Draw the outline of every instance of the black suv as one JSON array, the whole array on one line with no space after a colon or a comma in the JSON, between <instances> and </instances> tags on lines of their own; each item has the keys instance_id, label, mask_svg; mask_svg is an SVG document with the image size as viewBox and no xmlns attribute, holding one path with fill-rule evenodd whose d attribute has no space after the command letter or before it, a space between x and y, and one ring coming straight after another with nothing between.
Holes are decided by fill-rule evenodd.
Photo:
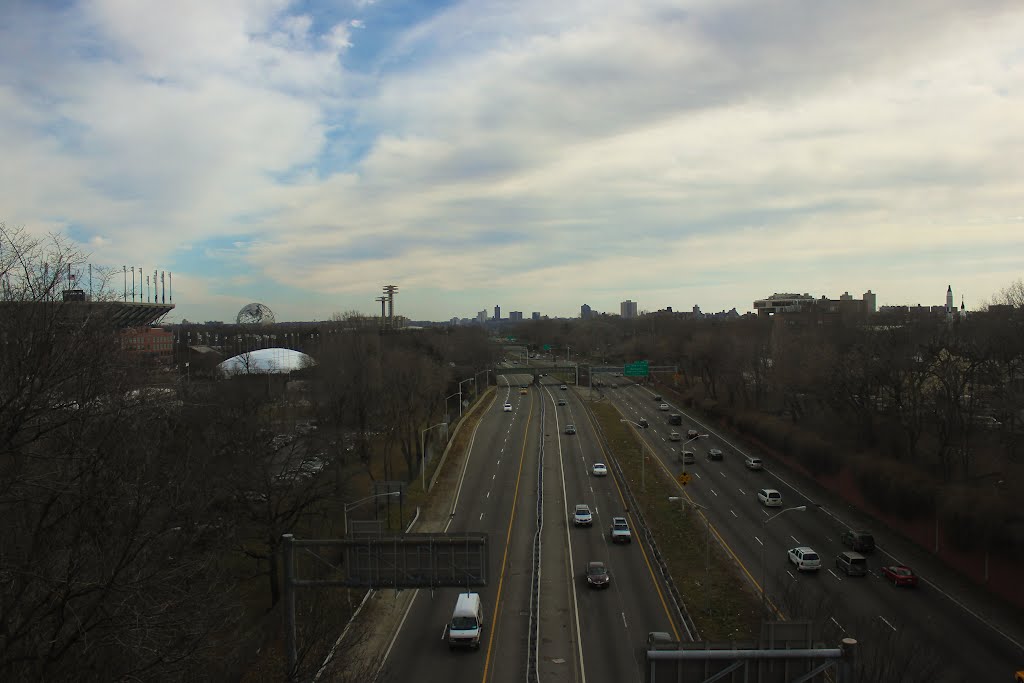
<instances>
[{"instance_id":1,"label":"black suv","mask_svg":"<svg viewBox=\"0 0 1024 683\"><path fill-rule=\"evenodd\" d=\"M670 425L682 425L682 418L681 414L671 414L668 421Z\"/></svg>"},{"instance_id":2,"label":"black suv","mask_svg":"<svg viewBox=\"0 0 1024 683\"><path fill-rule=\"evenodd\" d=\"M649 421L644 418L640 418L638 422L638 423L641 427L645 428L649 427Z\"/></svg>"},{"instance_id":3,"label":"black suv","mask_svg":"<svg viewBox=\"0 0 1024 683\"><path fill-rule=\"evenodd\" d=\"M867 531L848 530L841 533L841 542L846 546L859 553L872 552L875 548L875 542L871 533Z\"/></svg>"}]
</instances>

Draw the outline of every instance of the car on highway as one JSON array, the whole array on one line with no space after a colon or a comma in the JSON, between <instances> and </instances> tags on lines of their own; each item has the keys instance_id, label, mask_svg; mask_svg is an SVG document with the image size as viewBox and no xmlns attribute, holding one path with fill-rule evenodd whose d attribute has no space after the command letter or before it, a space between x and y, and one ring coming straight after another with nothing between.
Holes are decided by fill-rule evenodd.
<instances>
[{"instance_id":1,"label":"car on highway","mask_svg":"<svg viewBox=\"0 0 1024 683\"><path fill-rule=\"evenodd\" d=\"M613 543L631 543L631 532L629 528L628 523L625 517L613 517L610 529L610 536Z\"/></svg>"},{"instance_id":2,"label":"car on highway","mask_svg":"<svg viewBox=\"0 0 1024 683\"><path fill-rule=\"evenodd\" d=\"M677 650L680 644L668 632L649 632L648 634L646 647L648 651L669 650Z\"/></svg>"},{"instance_id":3,"label":"car on highway","mask_svg":"<svg viewBox=\"0 0 1024 683\"><path fill-rule=\"evenodd\" d=\"M644 428L648 428L649 426L649 422L645 418L641 418L637 421L639 425Z\"/></svg>"},{"instance_id":4,"label":"car on highway","mask_svg":"<svg viewBox=\"0 0 1024 683\"><path fill-rule=\"evenodd\" d=\"M868 570L867 559L859 553L851 551L844 551L837 556L835 562L836 568L843 572L848 576L867 576Z\"/></svg>"},{"instance_id":5,"label":"car on highway","mask_svg":"<svg viewBox=\"0 0 1024 683\"><path fill-rule=\"evenodd\" d=\"M669 440L672 441L677 441L675 442L681 441L682 437L681 436L678 432L672 431L669 435Z\"/></svg>"},{"instance_id":6,"label":"car on highway","mask_svg":"<svg viewBox=\"0 0 1024 683\"><path fill-rule=\"evenodd\" d=\"M559 398L557 402L558 407L559 406L565 406L567 403L566 399L562 398Z\"/></svg>"},{"instance_id":7,"label":"car on highway","mask_svg":"<svg viewBox=\"0 0 1024 683\"><path fill-rule=\"evenodd\" d=\"M781 494L778 490L765 488L758 491L757 496L758 500L766 507L782 507L782 498Z\"/></svg>"},{"instance_id":8,"label":"car on highway","mask_svg":"<svg viewBox=\"0 0 1024 683\"><path fill-rule=\"evenodd\" d=\"M670 408L669 404L665 403L661 403L659 406L659 410L663 411L667 411L671 409Z\"/></svg>"},{"instance_id":9,"label":"car on highway","mask_svg":"<svg viewBox=\"0 0 1024 683\"><path fill-rule=\"evenodd\" d=\"M528 390L526 388L522 388L519 393L522 395L526 395L528 394Z\"/></svg>"},{"instance_id":10,"label":"car on highway","mask_svg":"<svg viewBox=\"0 0 1024 683\"><path fill-rule=\"evenodd\" d=\"M711 448L708 452L707 457L708 460L723 460L723 452L719 449L715 448Z\"/></svg>"},{"instance_id":11,"label":"car on highway","mask_svg":"<svg viewBox=\"0 0 1024 683\"><path fill-rule=\"evenodd\" d=\"M589 586L596 588L607 588L610 584L610 575L604 563L599 561L593 561L588 563L586 570L586 579Z\"/></svg>"},{"instance_id":12,"label":"car on highway","mask_svg":"<svg viewBox=\"0 0 1024 683\"><path fill-rule=\"evenodd\" d=\"M505 402L503 406L503 411L506 412L511 412L512 410L512 404L508 402Z\"/></svg>"},{"instance_id":13,"label":"car on highway","mask_svg":"<svg viewBox=\"0 0 1024 683\"><path fill-rule=\"evenodd\" d=\"M688 429L686 433L687 439L693 439L698 438L699 434L698 430L694 429Z\"/></svg>"},{"instance_id":14,"label":"car on highway","mask_svg":"<svg viewBox=\"0 0 1024 683\"><path fill-rule=\"evenodd\" d=\"M693 451L687 450L683 450L680 454L680 459L683 464L695 464L695 455Z\"/></svg>"},{"instance_id":15,"label":"car on highway","mask_svg":"<svg viewBox=\"0 0 1024 683\"><path fill-rule=\"evenodd\" d=\"M588 505L584 504L577 504L575 507L573 520L575 526L591 526L593 521L592 512Z\"/></svg>"},{"instance_id":16,"label":"car on highway","mask_svg":"<svg viewBox=\"0 0 1024 683\"><path fill-rule=\"evenodd\" d=\"M671 414L668 419L668 424L670 425L677 426L682 424L682 414Z\"/></svg>"},{"instance_id":17,"label":"car on highway","mask_svg":"<svg viewBox=\"0 0 1024 683\"><path fill-rule=\"evenodd\" d=\"M805 546L793 548L788 551L788 558L791 563L795 565L798 571L816 571L820 569L821 565L820 556L812 548Z\"/></svg>"},{"instance_id":18,"label":"car on highway","mask_svg":"<svg viewBox=\"0 0 1024 683\"><path fill-rule=\"evenodd\" d=\"M875 541L873 535L868 531L851 529L843 532L840 538L842 544L848 547L852 550L861 553L872 552L875 548Z\"/></svg>"},{"instance_id":19,"label":"car on highway","mask_svg":"<svg viewBox=\"0 0 1024 683\"><path fill-rule=\"evenodd\" d=\"M608 472L607 467L604 463L597 462L592 467L592 474L595 476L607 476Z\"/></svg>"},{"instance_id":20,"label":"car on highway","mask_svg":"<svg viewBox=\"0 0 1024 683\"><path fill-rule=\"evenodd\" d=\"M661 402L663 399L661 395L654 395L653 400Z\"/></svg>"},{"instance_id":21,"label":"car on highway","mask_svg":"<svg viewBox=\"0 0 1024 683\"><path fill-rule=\"evenodd\" d=\"M759 457L749 456L745 458L744 464L747 468L751 470L763 470L763 462Z\"/></svg>"},{"instance_id":22,"label":"car on highway","mask_svg":"<svg viewBox=\"0 0 1024 683\"><path fill-rule=\"evenodd\" d=\"M572 424L567 424L564 430L564 433L568 435L575 435L576 433L576 429L574 425Z\"/></svg>"},{"instance_id":23,"label":"car on highway","mask_svg":"<svg viewBox=\"0 0 1024 683\"><path fill-rule=\"evenodd\" d=\"M894 585L901 586L916 587L918 583L918 578L909 567L901 565L882 566L881 572L884 578L893 582Z\"/></svg>"},{"instance_id":24,"label":"car on highway","mask_svg":"<svg viewBox=\"0 0 1024 683\"><path fill-rule=\"evenodd\" d=\"M561 384L559 388L561 390L567 390L567 385L563 384Z\"/></svg>"}]
</instances>

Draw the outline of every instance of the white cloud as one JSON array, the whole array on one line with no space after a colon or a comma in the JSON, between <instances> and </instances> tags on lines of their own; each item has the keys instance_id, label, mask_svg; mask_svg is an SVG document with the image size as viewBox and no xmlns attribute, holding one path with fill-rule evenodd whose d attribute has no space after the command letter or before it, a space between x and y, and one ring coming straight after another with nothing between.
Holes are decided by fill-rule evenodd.
<instances>
[{"instance_id":1,"label":"white cloud","mask_svg":"<svg viewBox=\"0 0 1024 683\"><path fill-rule=\"evenodd\" d=\"M775 289L837 291L872 288L885 296L925 297L934 272L956 273L976 291L1020 265L1020 206L1024 133L1018 124L1024 81L1019 43L1024 13L1014 1L829 4L726 2L581 3L462 3L434 15L385 45L378 45L373 18L298 16L288 2L195 2L143 8L128 1L90 2L44 22L28 11L0 39L39 56L23 74L0 65L0 134L13 164L0 171L0 200L9 221L42 231L82 225L97 259L164 262L210 240L235 247L201 249L203 261L252 274L248 280L211 279L192 292L208 302L248 302L238 293L262 280L337 296L336 310L370 309L380 283L397 282L421 318L471 315L491 296L523 297L505 308L572 314L583 301L607 311L629 296L648 308L739 308ZM360 29L360 73L346 72L354 29ZM300 312L324 304L285 300L278 305ZM358 161L331 168L327 152ZM1008 259L999 269L979 267L986 257ZM42 50L45 37L70 48Z\"/></svg>"}]
</instances>

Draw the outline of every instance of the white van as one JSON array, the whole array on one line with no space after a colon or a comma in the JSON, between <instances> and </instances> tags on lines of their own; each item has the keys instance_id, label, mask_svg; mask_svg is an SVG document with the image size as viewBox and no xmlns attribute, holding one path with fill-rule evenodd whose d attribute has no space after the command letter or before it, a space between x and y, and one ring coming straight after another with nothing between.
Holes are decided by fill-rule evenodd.
<instances>
[{"instance_id":1,"label":"white van","mask_svg":"<svg viewBox=\"0 0 1024 683\"><path fill-rule=\"evenodd\" d=\"M447 638L450 650L460 646L479 649L484 622L481 601L479 594L466 592L459 595L452 617L447 629Z\"/></svg>"}]
</instances>

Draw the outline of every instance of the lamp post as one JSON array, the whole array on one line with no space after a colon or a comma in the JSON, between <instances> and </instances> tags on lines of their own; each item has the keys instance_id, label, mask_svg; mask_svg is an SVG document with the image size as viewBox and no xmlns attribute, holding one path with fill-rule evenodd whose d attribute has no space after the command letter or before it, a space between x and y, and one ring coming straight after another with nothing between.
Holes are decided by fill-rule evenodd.
<instances>
[{"instance_id":1,"label":"lamp post","mask_svg":"<svg viewBox=\"0 0 1024 683\"><path fill-rule=\"evenodd\" d=\"M422 487L425 493L426 492L425 479L425 473L427 458L427 454L425 450L425 434L432 429L442 426L446 428L448 423L442 422L421 430L421 450L422 458L421 469Z\"/></svg>"},{"instance_id":2,"label":"lamp post","mask_svg":"<svg viewBox=\"0 0 1024 683\"><path fill-rule=\"evenodd\" d=\"M765 528L768 523L784 513L791 511L806 511L807 505L801 505L784 509L772 516L765 519L762 523L762 572L761 593L762 609L763 613L767 613L766 598L766 557L765 550L767 543Z\"/></svg>"},{"instance_id":3,"label":"lamp post","mask_svg":"<svg viewBox=\"0 0 1024 683\"><path fill-rule=\"evenodd\" d=\"M695 437L690 438L681 444L681 448L685 447L689 443L695 440L704 438L708 438L711 434L706 433L704 434L699 434ZM682 459L683 469L683 473L687 472L686 471L686 463L684 458Z\"/></svg>"},{"instance_id":4,"label":"lamp post","mask_svg":"<svg viewBox=\"0 0 1024 683\"><path fill-rule=\"evenodd\" d=\"M704 611L710 614L710 521L708 515L708 508L691 500L689 504L702 510L706 526L706 558L705 599L706 606ZM680 502L681 512L685 514L686 499L681 496L672 496L667 499L671 502Z\"/></svg>"},{"instance_id":5,"label":"lamp post","mask_svg":"<svg viewBox=\"0 0 1024 683\"><path fill-rule=\"evenodd\" d=\"M462 385L467 382L471 382L475 381L471 376L469 379L465 379L459 382L459 419L462 420Z\"/></svg>"},{"instance_id":6,"label":"lamp post","mask_svg":"<svg viewBox=\"0 0 1024 683\"><path fill-rule=\"evenodd\" d=\"M645 476L645 470L646 454L642 448L649 448L649 447L643 437L637 431L637 436L640 440L642 445L641 459L642 467L642 492L646 493ZM633 425L634 431L642 428L640 424L627 419L620 419L620 422L625 422Z\"/></svg>"},{"instance_id":7,"label":"lamp post","mask_svg":"<svg viewBox=\"0 0 1024 683\"><path fill-rule=\"evenodd\" d=\"M389 492L372 495L344 505L343 507L345 535L348 535L347 515L348 511L357 507L373 499L383 497L401 495L401 491L391 491Z\"/></svg>"}]
</instances>

